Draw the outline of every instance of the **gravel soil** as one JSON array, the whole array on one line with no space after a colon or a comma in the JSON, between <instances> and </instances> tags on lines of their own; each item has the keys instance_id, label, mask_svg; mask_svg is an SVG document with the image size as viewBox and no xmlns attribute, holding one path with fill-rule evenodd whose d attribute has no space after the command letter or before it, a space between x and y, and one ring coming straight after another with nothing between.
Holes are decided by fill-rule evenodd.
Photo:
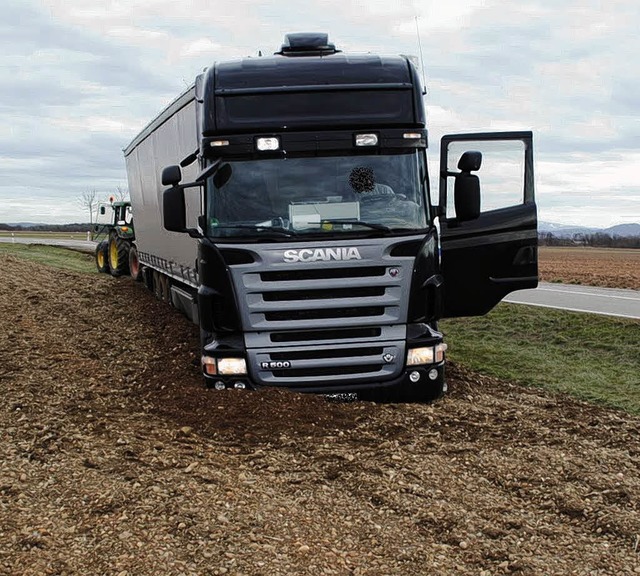
<instances>
[{"instance_id":1,"label":"gravel soil","mask_svg":"<svg viewBox=\"0 0 640 576\"><path fill-rule=\"evenodd\" d=\"M450 394L432 405L378 405L366 402L339 403L286 392L207 391L200 385L197 328L130 279L56 271L6 255L0 258L0 574L15 575L276 575L577 574L640 574L640 419L619 412L449 368Z\"/></svg>"}]
</instances>

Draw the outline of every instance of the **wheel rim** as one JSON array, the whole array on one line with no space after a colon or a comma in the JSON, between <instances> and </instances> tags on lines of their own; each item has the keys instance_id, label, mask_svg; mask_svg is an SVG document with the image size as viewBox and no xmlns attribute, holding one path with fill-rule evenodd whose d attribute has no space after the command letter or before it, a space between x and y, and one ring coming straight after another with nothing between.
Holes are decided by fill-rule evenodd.
<instances>
[{"instance_id":1,"label":"wheel rim","mask_svg":"<svg viewBox=\"0 0 640 576\"><path fill-rule=\"evenodd\" d=\"M98 252L97 257L98 268L103 268L105 263L104 258L104 254L102 250Z\"/></svg>"},{"instance_id":2,"label":"wheel rim","mask_svg":"<svg viewBox=\"0 0 640 576\"><path fill-rule=\"evenodd\" d=\"M111 241L109 247L109 252L110 264L112 269L118 269L118 249L117 245L115 241Z\"/></svg>"},{"instance_id":3,"label":"wheel rim","mask_svg":"<svg viewBox=\"0 0 640 576\"><path fill-rule=\"evenodd\" d=\"M138 259L136 254L132 250L131 254L130 265L130 269L132 277L137 277L138 273L139 264Z\"/></svg>"}]
</instances>

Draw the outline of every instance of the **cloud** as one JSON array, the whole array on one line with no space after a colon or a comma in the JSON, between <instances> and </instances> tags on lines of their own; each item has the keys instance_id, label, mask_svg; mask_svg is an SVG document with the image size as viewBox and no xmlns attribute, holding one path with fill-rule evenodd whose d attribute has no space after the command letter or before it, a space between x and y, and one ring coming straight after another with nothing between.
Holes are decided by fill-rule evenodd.
<instances>
[{"instance_id":1,"label":"cloud","mask_svg":"<svg viewBox=\"0 0 640 576\"><path fill-rule=\"evenodd\" d=\"M47 202L57 198L56 207L49 212L51 219L74 213L73 200L87 186L107 192L126 181L121 150L140 129L212 62L277 51L286 31L325 30L342 50L353 52L418 54L421 45L427 80L432 175L437 161L438 141L442 133L530 128L534 131L540 213L557 222L580 213L591 222L607 218L613 223L637 217L640 188L627 168L638 164L640 129L640 67L636 58L640 50L640 4L633 0L592 3L585 0L526 0L516 3L499 0L399 0L310 0L304 3L245 0L190 0L186 6L167 0L91 0L5 0L0 28L0 157L4 177L0 187L0 221L5 213L24 210L25 195Z\"/></svg>"}]
</instances>

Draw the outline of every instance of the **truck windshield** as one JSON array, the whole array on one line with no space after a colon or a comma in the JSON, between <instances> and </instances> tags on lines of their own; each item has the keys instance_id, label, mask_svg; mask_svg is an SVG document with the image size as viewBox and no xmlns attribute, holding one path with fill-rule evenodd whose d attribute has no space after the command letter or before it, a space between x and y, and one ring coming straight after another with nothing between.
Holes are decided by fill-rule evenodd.
<instances>
[{"instance_id":1,"label":"truck windshield","mask_svg":"<svg viewBox=\"0 0 640 576\"><path fill-rule=\"evenodd\" d=\"M341 155L223 161L215 173L207 179L207 235L214 237L288 237L312 234L337 234L358 232L383 233L424 229L427 224L427 179L425 153L414 149L406 152L369 155L345 156Z\"/></svg>"}]
</instances>

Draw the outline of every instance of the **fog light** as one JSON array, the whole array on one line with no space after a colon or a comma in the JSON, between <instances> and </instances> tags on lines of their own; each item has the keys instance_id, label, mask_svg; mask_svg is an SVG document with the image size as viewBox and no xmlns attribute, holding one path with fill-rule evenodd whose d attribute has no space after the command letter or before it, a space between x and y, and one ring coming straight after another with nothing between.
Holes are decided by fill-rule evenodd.
<instances>
[{"instance_id":1,"label":"fog light","mask_svg":"<svg viewBox=\"0 0 640 576\"><path fill-rule=\"evenodd\" d=\"M235 382L234 384L234 388L237 389L242 390L246 389L246 384L243 382Z\"/></svg>"},{"instance_id":2,"label":"fog light","mask_svg":"<svg viewBox=\"0 0 640 576\"><path fill-rule=\"evenodd\" d=\"M439 374L437 369L432 369L428 372L428 376L430 380L434 381L438 378Z\"/></svg>"},{"instance_id":3,"label":"fog light","mask_svg":"<svg viewBox=\"0 0 640 576\"><path fill-rule=\"evenodd\" d=\"M217 360L218 373L221 375L241 375L247 373L246 364L245 360L242 358L221 358Z\"/></svg>"},{"instance_id":4,"label":"fog light","mask_svg":"<svg viewBox=\"0 0 640 576\"><path fill-rule=\"evenodd\" d=\"M410 366L417 365L430 364L434 362L434 347L423 347L421 348L417 348L409 349L407 355L407 365Z\"/></svg>"},{"instance_id":5,"label":"fog light","mask_svg":"<svg viewBox=\"0 0 640 576\"><path fill-rule=\"evenodd\" d=\"M226 386L224 382L220 381L216 381L214 385L214 388L217 390L222 390L226 389Z\"/></svg>"},{"instance_id":6,"label":"fog light","mask_svg":"<svg viewBox=\"0 0 640 576\"><path fill-rule=\"evenodd\" d=\"M421 376L419 372L417 371L413 371L409 374L409 378L411 382L415 383L419 381Z\"/></svg>"}]
</instances>

